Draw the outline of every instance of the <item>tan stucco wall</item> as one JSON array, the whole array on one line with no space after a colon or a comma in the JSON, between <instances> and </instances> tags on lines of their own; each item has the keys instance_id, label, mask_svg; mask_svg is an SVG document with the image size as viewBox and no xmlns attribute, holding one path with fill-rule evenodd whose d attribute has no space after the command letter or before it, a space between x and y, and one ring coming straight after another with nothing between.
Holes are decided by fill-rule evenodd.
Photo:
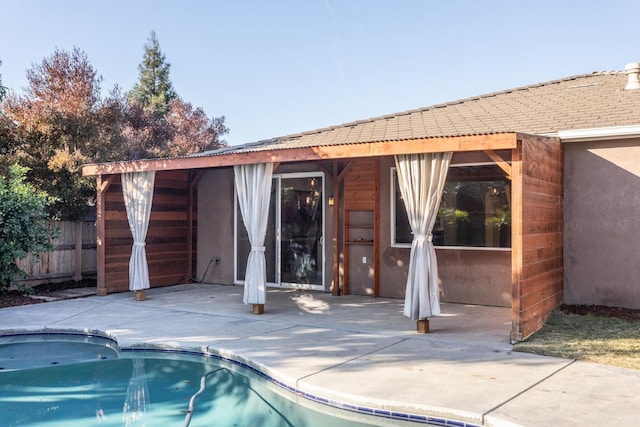
<instances>
[{"instance_id":1,"label":"tan stucco wall","mask_svg":"<svg viewBox=\"0 0 640 427\"><path fill-rule=\"evenodd\" d=\"M207 170L198 183L197 263L196 278L200 281L207 270L204 281L208 283L227 284L234 284L234 204L235 200L234 191L234 176L232 168ZM325 236L324 240L325 256L325 291L330 289L332 277L332 209L327 204L327 199L332 193L332 178L325 175ZM301 164L282 165L277 169L276 174L306 172L316 172L320 170L318 165L314 163L299 163ZM219 263L214 262L209 265L210 261L217 258L221 259Z\"/></svg>"},{"instance_id":2,"label":"tan stucco wall","mask_svg":"<svg viewBox=\"0 0 640 427\"><path fill-rule=\"evenodd\" d=\"M596 304L640 308L640 140L565 143L564 250L564 302L570 304Z\"/></svg>"},{"instance_id":3,"label":"tan stucco wall","mask_svg":"<svg viewBox=\"0 0 640 427\"><path fill-rule=\"evenodd\" d=\"M233 204L234 198L233 169L207 170L198 183L197 276L200 280L209 266L204 282L224 284L233 284L234 274L234 239ZM510 306L511 260L511 251L437 249L438 262L442 291L442 301L460 303L502 306ZM403 298L405 288L410 249L391 247L390 226L390 169L393 165L393 158L386 158L381 161L380 238L380 296L387 297ZM372 294L370 253L358 253L357 257L352 257L354 274L350 285L352 293L367 295ZM332 275L331 255L332 223L331 208L325 205L325 292L330 290ZM281 165L276 173L318 171L317 165L311 164ZM332 194L330 177L325 176L325 191L328 196ZM209 264L211 260L220 258L220 263ZM361 262L363 256L368 256L366 265Z\"/></svg>"},{"instance_id":4,"label":"tan stucco wall","mask_svg":"<svg viewBox=\"0 0 640 427\"><path fill-rule=\"evenodd\" d=\"M511 252L503 250L476 250L436 249L441 287L441 300L448 302L511 307ZM406 248L396 248L391 246L390 202L390 168L394 166L393 158L384 158L381 163L381 201L380 205L381 211L380 236L381 240L380 261L380 296L404 298L410 249Z\"/></svg>"},{"instance_id":5,"label":"tan stucco wall","mask_svg":"<svg viewBox=\"0 0 640 427\"><path fill-rule=\"evenodd\" d=\"M438 270L441 283L441 300L448 302L494 306L511 307L511 251L479 250L466 250L436 249L438 264Z\"/></svg>"},{"instance_id":6,"label":"tan stucco wall","mask_svg":"<svg viewBox=\"0 0 640 427\"><path fill-rule=\"evenodd\" d=\"M234 199L233 168L215 169L206 171L199 181L197 197L198 208L197 247L197 261L196 278L207 283L228 284L233 284L234 274L234 232L233 205ZM214 261L210 265L211 260L220 259L219 264Z\"/></svg>"}]
</instances>

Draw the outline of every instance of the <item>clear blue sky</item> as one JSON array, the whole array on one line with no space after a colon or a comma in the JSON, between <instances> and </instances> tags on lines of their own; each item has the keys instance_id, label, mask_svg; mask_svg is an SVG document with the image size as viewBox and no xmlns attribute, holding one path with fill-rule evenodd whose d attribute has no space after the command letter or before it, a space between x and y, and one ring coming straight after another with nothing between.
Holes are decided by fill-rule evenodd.
<instances>
[{"instance_id":1,"label":"clear blue sky","mask_svg":"<svg viewBox=\"0 0 640 427\"><path fill-rule=\"evenodd\" d=\"M75 45L84 51L103 79L103 93L116 84L128 92L136 82L145 44L152 29L156 32L162 49L171 65L171 78L178 95L211 116L225 115L230 132L226 139L233 145L324 127L592 71L623 70L626 63L640 62L640 0L561 1L313 0L196 1L138 0L0 0L0 72L4 86L19 92L26 84L25 71L58 49L72 50Z\"/></svg>"}]
</instances>

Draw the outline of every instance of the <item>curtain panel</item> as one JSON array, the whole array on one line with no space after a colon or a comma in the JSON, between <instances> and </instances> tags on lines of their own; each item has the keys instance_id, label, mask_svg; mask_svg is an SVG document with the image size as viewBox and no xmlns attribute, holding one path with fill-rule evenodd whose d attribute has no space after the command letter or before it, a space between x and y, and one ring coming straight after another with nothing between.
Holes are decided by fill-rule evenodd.
<instances>
[{"instance_id":1,"label":"curtain panel","mask_svg":"<svg viewBox=\"0 0 640 427\"><path fill-rule=\"evenodd\" d=\"M246 270L243 300L244 304L266 304L266 271L265 248L264 244L269 214L273 167L273 163L242 165L234 166L235 185L240 209L244 225L248 233L251 248L248 258Z\"/></svg>"},{"instance_id":2,"label":"curtain panel","mask_svg":"<svg viewBox=\"0 0 640 427\"><path fill-rule=\"evenodd\" d=\"M155 178L155 172L141 172L123 173L121 176L123 195L129 224L133 239L133 244L129 267L129 290L136 291L150 288L149 279L148 267L146 255L145 243L149 222L153 198L153 193Z\"/></svg>"},{"instance_id":3,"label":"curtain panel","mask_svg":"<svg viewBox=\"0 0 640 427\"><path fill-rule=\"evenodd\" d=\"M405 296L404 315L414 320L419 320L440 314L438 274L435 250L432 241L432 233L443 192L446 177L452 153L425 153L395 156L399 187L406 209L413 237L411 248Z\"/></svg>"}]
</instances>

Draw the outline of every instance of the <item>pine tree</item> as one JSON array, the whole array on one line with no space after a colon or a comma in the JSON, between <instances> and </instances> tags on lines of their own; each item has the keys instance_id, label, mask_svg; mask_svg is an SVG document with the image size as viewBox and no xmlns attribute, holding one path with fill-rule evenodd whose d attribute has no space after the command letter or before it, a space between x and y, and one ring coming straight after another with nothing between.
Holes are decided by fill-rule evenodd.
<instances>
[{"instance_id":1,"label":"pine tree","mask_svg":"<svg viewBox=\"0 0 640 427\"><path fill-rule=\"evenodd\" d=\"M177 97L169 77L170 66L160 48L158 40L154 31L152 31L147 43L144 47L144 57L138 68L139 72L139 80L129 94L129 103L140 103L145 109L151 109L158 115L164 117L168 111L170 101Z\"/></svg>"},{"instance_id":2,"label":"pine tree","mask_svg":"<svg viewBox=\"0 0 640 427\"><path fill-rule=\"evenodd\" d=\"M2 85L2 77L0 73L0 102L6 96L7 92L7 88ZM0 59L0 66L2 65L2 61Z\"/></svg>"}]
</instances>

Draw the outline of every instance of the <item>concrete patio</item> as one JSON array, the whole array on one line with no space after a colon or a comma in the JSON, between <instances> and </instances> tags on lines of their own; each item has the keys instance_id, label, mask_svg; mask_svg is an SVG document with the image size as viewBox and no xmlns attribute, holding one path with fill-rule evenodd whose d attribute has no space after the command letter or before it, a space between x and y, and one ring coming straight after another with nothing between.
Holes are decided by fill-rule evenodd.
<instances>
[{"instance_id":1,"label":"concrete patio","mask_svg":"<svg viewBox=\"0 0 640 427\"><path fill-rule=\"evenodd\" d=\"M510 309L442 303L443 315L431 319L430 334L417 334L414 323L402 315L403 300L354 296L334 297L329 294L294 290L270 290L264 315L253 315L250 307L242 304L242 287L201 284L189 284L148 290L146 301L135 301L132 292L63 300L27 306L0 309L0 331L54 329L99 330L114 336L121 347L152 345L205 350L243 361L296 388L337 401L371 407L432 416L486 426L600 426L604 425L637 426L640 419L640 371L514 352L508 341L510 328Z\"/></svg>"}]
</instances>

